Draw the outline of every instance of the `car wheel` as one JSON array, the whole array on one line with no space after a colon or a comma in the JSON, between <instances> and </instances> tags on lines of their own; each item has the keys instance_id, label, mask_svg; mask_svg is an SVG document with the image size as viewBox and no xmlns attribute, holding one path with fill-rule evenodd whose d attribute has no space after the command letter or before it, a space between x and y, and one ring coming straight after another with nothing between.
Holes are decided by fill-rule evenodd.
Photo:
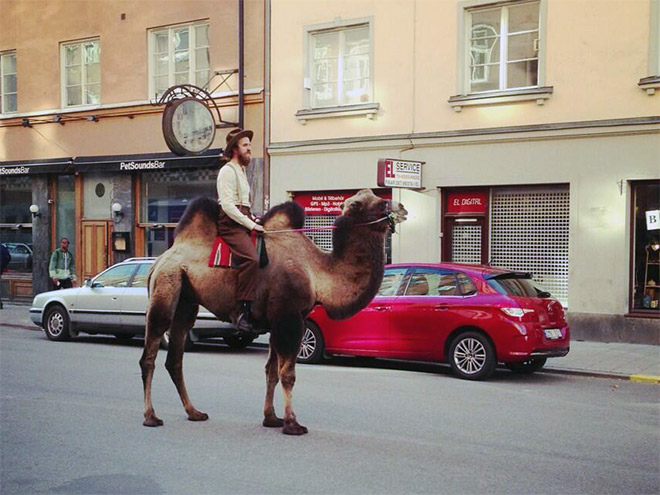
<instances>
[{"instance_id":1,"label":"car wheel","mask_svg":"<svg viewBox=\"0 0 660 495\"><path fill-rule=\"evenodd\" d=\"M123 334L114 334L117 339L122 342L128 342L132 340L135 335L136 334L127 333L129 334L125 334L121 333Z\"/></svg>"},{"instance_id":2,"label":"car wheel","mask_svg":"<svg viewBox=\"0 0 660 495\"><path fill-rule=\"evenodd\" d=\"M230 336L226 336L222 338L230 348L237 349L242 349L246 347L251 344L254 340L254 338L246 336L238 335L234 335Z\"/></svg>"},{"instance_id":3,"label":"car wheel","mask_svg":"<svg viewBox=\"0 0 660 495\"><path fill-rule=\"evenodd\" d=\"M307 364L313 364L322 362L324 351L324 343L322 334L317 325L307 319L300 349L297 358L297 362Z\"/></svg>"},{"instance_id":4,"label":"car wheel","mask_svg":"<svg viewBox=\"0 0 660 495\"><path fill-rule=\"evenodd\" d=\"M512 372L520 374L531 374L541 370L545 364L548 358L532 358L525 361L520 362L508 363L507 366Z\"/></svg>"},{"instance_id":5,"label":"car wheel","mask_svg":"<svg viewBox=\"0 0 660 495\"><path fill-rule=\"evenodd\" d=\"M49 308L46 313L44 329L47 337L51 340L56 341L65 341L70 340L71 336L69 331L70 325L68 314L64 308L58 304Z\"/></svg>"},{"instance_id":6,"label":"car wheel","mask_svg":"<svg viewBox=\"0 0 660 495\"><path fill-rule=\"evenodd\" d=\"M457 336L452 343L449 352L449 359L451 367L455 374L462 379L477 380L483 380L489 378L494 372L497 363L493 346L486 336L478 332L466 332Z\"/></svg>"},{"instance_id":7,"label":"car wheel","mask_svg":"<svg viewBox=\"0 0 660 495\"><path fill-rule=\"evenodd\" d=\"M161 340L160 345L161 349L165 350L169 349L170 338L169 331L166 331ZM194 348L194 343L191 337L190 332L187 337L185 342L184 351L190 351Z\"/></svg>"}]
</instances>

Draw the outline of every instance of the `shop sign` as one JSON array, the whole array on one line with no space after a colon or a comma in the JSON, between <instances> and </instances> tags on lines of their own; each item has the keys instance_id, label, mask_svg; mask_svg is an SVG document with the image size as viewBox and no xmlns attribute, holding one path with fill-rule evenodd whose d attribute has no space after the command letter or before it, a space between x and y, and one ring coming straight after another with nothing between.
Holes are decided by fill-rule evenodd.
<instances>
[{"instance_id":1,"label":"shop sign","mask_svg":"<svg viewBox=\"0 0 660 495\"><path fill-rule=\"evenodd\" d=\"M421 172L422 166L425 162L391 159L382 159L378 160L377 180L378 187L394 187L411 188L416 189L421 188Z\"/></svg>"},{"instance_id":2,"label":"shop sign","mask_svg":"<svg viewBox=\"0 0 660 495\"><path fill-rule=\"evenodd\" d=\"M38 160L24 161L19 163L13 162L0 162L0 176L21 176L51 173L67 173L71 172L71 165L72 161L69 157L64 159L46 160Z\"/></svg>"},{"instance_id":3,"label":"shop sign","mask_svg":"<svg viewBox=\"0 0 660 495\"><path fill-rule=\"evenodd\" d=\"M0 175L24 175L29 174L29 167L21 166L19 167L0 167Z\"/></svg>"},{"instance_id":4,"label":"shop sign","mask_svg":"<svg viewBox=\"0 0 660 495\"><path fill-rule=\"evenodd\" d=\"M306 215L340 215L342 211L342 206L345 200L355 194L357 190L353 191L326 191L314 192L296 193L294 198L295 202L302 206ZM384 192L374 191L376 195L384 199L391 199L391 193L388 191Z\"/></svg>"},{"instance_id":5,"label":"shop sign","mask_svg":"<svg viewBox=\"0 0 660 495\"><path fill-rule=\"evenodd\" d=\"M446 214L485 214L488 197L488 191L475 191L473 192L450 192L448 195L447 209Z\"/></svg>"},{"instance_id":6,"label":"shop sign","mask_svg":"<svg viewBox=\"0 0 660 495\"><path fill-rule=\"evenodd\" d=\"M660 230L660 210L645 211L645 215L646 213L647 230Z\"/></svg>"},{"instance_id":7,"label":"shop sign","mask_svg":"<svg viewBox=\"0 0 660 495\"><path fill-rule=\"evenodd\" d=\"M152 160L154 161L140 162L131 161L129 162L120 162L120 171L129 170L145 170L162 169L166 166L164 161Z\"/></svg>"}]
</instances>

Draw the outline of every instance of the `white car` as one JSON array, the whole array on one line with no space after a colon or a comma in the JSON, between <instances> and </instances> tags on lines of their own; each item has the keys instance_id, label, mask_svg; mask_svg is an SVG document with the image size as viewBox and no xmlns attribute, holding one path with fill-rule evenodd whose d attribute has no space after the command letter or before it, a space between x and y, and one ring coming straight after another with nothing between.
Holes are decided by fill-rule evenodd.
<instances>
[{"instance_id":1,"label":"white car","mask_svg":"<svg viewBox=\"0 0 660 495\"><path fill-rule=\"evenodd\" d=\"M155 258L131 258L106 269L91 280L87 279L82 287L45 292L35 296L30 311L30 318L37 325L43 328L48 338L57 341L68 340L82 332L90 334L110 334L127 341L137 335L144 335L145 331L148 296L146 284L147 276ZM187 341L188 349L196 342L208 338L222 337L229 346L236 348L242 348L252 343L253 337L247 336L228 323L220 321L201 305L194 328L189 333ZM163 345L167 346L169 336L165 335Z\"/></svg>"}]
</instances>

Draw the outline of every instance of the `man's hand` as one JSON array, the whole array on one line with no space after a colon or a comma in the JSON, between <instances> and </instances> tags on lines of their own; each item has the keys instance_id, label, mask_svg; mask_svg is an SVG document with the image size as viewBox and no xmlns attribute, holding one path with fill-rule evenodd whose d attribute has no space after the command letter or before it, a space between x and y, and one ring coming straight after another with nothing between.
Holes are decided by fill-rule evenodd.
<instances>
[{"instance_id":1,"label":"man's hand","mask_svg":"<svg viewBox=\"0 0 660 495\"><path fill-rule=\"evenodd\" d=\"M261 233L265 232L265 231L264 227L256 223L253 229L254 231L261 232Z\"/></svg>"},{"instance_id":2,"label":"man's hand","mask_svg":"<svg viewBox=\"0 0 660 495\"><path fill-rule=\"evenodd\" d=\"M56 286L59 285L59 282L57 278L53 278L52 280L55 286L56 284Z\"/></svg>"}]
</instances>

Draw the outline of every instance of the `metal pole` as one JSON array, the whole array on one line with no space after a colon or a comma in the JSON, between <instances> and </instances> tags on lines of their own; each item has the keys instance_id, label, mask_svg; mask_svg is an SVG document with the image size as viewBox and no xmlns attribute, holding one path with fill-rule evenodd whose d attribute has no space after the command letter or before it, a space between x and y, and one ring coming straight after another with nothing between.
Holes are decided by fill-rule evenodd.
<instances>
[{"instance_id":1,"label":"metal pole","mask_svg":"<svg viewBox=\"0 0 660 495\"><path fill-rule=\"evenodd\" d=\"M244 0L238 0L239 32L239 65L238 70L239 84L238 99L239 97L238 108L238 120L240 129L244 128Z\"/></svg>"}]
</instances>

